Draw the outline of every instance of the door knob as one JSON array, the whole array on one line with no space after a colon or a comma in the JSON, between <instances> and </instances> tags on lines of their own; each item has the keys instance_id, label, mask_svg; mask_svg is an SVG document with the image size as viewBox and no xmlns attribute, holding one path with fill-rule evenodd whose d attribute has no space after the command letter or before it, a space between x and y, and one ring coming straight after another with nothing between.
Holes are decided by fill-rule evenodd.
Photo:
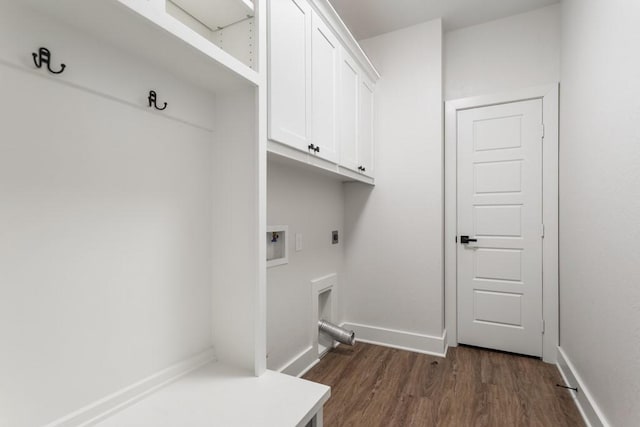
<instances>
[{"instance_id":1,"label":"door knob","mask_svg":"<svg viewBox=\"0 0 640 427\"><path fill-rule=\"evenodd\" d=\"M471 238L468 237L470 236L463 235L461 236L460 237L460 243L463 244L467 244L471 242L477 242L477 239Z\"/></svg>"}]
</instances>

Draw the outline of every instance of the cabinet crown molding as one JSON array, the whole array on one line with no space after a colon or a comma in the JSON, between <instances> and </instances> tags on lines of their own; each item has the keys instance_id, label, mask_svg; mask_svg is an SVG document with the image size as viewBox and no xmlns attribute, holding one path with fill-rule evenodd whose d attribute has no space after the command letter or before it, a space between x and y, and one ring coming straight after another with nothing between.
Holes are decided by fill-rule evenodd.
<instances>
[{"instance_id":1,"label":"cabinet crown molding","mask_svg":"<svg viewBox=\"0 0 640 427\"><path fill-rule=\"evenodd\" d=\"M352 34L342 19L328 0L307 0L314 8L328 23L335 32L337 36L354 59L357 60L362 69L370 80L375 83L379 80L381 76L375 67Z\"/></svg>"}]
</instances>

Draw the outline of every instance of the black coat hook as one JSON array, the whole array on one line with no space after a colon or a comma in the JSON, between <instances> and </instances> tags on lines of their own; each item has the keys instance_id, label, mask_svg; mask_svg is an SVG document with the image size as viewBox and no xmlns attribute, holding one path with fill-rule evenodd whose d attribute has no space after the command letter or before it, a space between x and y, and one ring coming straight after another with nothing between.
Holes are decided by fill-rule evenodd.
<instances>
[{"instance_id":1,"label":"black coat hook","mask_svg":"<svg viewBox=\"0 0 640 427\"><path fill-rule=\"evenodd\" d=\"M35 64L37 68L41 68L43 64L46 64L48 71L54 74L60 74L65 70L66 66L63 62L60 66L60 70L54 72L51 68L51 53L47 48L41 47L37 53L32 53L33 59Z\"/></svg>"},{"instance_id":2,"label":"black coat hook","mask_svg":"<svg viewBox=\"0 0 640 427\"><path fill-rule=\"evenodd\" d=\"M151 90L148 97L149 107L153 107L158 110L162 110L166 109L168 103L164 102L163 108L158 107L156 101L157 103L157 95L155 91Z\"/></svg>"}]
</instances>

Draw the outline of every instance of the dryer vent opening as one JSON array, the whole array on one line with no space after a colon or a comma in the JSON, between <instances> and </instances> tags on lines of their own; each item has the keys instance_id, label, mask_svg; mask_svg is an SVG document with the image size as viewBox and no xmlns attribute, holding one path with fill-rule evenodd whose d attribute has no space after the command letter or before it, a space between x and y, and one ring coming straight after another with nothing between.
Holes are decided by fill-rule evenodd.
<instances>
[{"instance_id":1,"label":"dryer vent opening","mask_svg":"<svg viewBox=\"0 0 640 427\"><path fill-rule=\"evenodd\" d=\"M320 320L318 323L318 328L321 333L325 333L338 342L352 346L355 344L355 332L352 330L347 330L329 322L325 320Z\"/></svg>"}]
</instances>

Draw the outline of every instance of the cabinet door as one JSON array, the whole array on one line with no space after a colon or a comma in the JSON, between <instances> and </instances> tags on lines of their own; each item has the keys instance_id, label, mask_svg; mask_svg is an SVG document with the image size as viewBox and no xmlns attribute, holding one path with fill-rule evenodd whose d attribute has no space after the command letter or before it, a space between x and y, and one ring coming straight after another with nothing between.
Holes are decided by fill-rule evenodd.
<instances>
[{"instance_id":1,"label":"cabinet door","mask_svg":"<svg viewBox=\"0 0 640 427\"><path fill-rule=\"evenodd\" d=\"M308 77L311 71L311 6L304 0L275 0L269 2L269 139L306 151L310 141L311 81Z\"/></svg>"},{"instance_id":2,"label":"cabinet door","mask_svg":"<svg viewBox=\"0 0 640 427\"><path fill-rule=\"evenodd\" d=\"M359 104L358 99L359 77L358 69L353 61L346 51L341 50L340 67L340 88L338 97L340 109L340 165L358 172L358 114Z\"/></svg>"},{"instance_id":3,"label":"cabinet door","mask_svg":"<svg viewBox=\"0 0 640 427\"><path fill-rule=\"evenodd\" d=\"M312 142L316 148L316 155L332 162L337 162L338 156L338 107L337 102L338 82L339 44L337 39L319 16L314 13L312 25L312 71L311 75L312 83Z\"/></svg>"},{"instance_id":4,"label":"cabinet door","mask_svg":"<svg viewBox=\"0 0 640 427\"><path fill-rule=\"evenodd\" d=\"M361 77L359 89L359 106L358 129L358 162L362 169L362 173L373 178L374 168L374 143L373 139L374 97L374 89L373 84Z\"/></svg>"}]
</instances>

